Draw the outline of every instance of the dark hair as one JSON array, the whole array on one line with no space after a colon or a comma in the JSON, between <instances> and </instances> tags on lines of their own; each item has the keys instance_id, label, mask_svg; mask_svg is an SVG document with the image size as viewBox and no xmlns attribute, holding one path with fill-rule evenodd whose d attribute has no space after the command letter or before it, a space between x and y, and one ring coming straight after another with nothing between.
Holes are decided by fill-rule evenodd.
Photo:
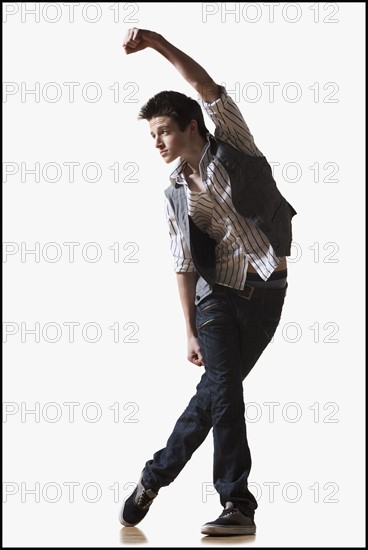
<instances>
[{"instance_id":1,"label":"dark hair","mask_svg":"<svg viewBox=\"0 0 368 550\"><path fill-rule=\"evenodd\" d=\"M137 119L150 121L153 118L160 116L168 116L177 122L181 131L185 130L193 119L197 121L199 134L205 139L208 131L205 125L202 111L197 101L181 93L173 91L163 91L150 98L140 111Z\"/></svg>"}]
</instances>

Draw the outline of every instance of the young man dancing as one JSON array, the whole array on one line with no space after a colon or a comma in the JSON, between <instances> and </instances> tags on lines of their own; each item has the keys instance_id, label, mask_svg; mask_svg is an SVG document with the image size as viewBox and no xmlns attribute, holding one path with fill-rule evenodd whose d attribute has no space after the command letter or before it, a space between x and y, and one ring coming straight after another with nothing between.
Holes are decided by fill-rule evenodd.
<instances>
[{"instance_id":1,"label":"young man dancing","mask_svg":"<svg viewBox=\"0 0 368 550\"><path fill-rule=\"evenodd\" d=\"M256 533L254 514L258 503L248 488L248 478L251 467L251 456L247 441L242 383L270 341L279 323L287 287L287 262L292 239L291 219L297 213L278 191L268 162L255 144L253 137L238 107L223 87L215 83L199 64L155 32L133 28L126 35L122 46L129 55L150 47L166 58L194 88L204 109L217 127L213 137L206 128L200 106L196 101L178 92L162 91L152 98L140 109L139 118L148 121L155 148L167 164L179 159L165 193L166 209L179 293L187 329L188 361L205 368L195 394L178 420L164 448L158 451L146 462L135 490L122 507L119 521L126 526L136 526L145 516L161 488L170 484L177 476L212 428L214 445L213 482L224 510L218 518L202 526L201 533L209 535L239 535Z\"/></svg>"}]
</instances>

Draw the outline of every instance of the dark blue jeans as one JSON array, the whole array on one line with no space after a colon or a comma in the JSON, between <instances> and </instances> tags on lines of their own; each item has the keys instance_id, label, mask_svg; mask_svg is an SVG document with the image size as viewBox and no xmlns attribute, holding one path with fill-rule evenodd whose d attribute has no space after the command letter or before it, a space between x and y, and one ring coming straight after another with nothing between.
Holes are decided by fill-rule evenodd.
<instances>
[{"instance_id":1,"label":"dark blue jeans","mask_svg":"<svg viewBox=\"0 0 368 550\"><path fill-rule=\"evenodd\" d=\"M249 373L272 338L280 320L286 289L255 289L250 301L240 296L226 286L216 285L213 292L197 305L196 314L196 323L198 336L205 365L205 371L188 406L177 421L165 447L154 454L153 459L146 463L143 473L143 484L157 492L160 488L169 484L175 479L195 451L203 442L211 428L213 428L214 450L213 481L223 506L229 501L233 502L247 515L253 517L258 502L248 489L248 478L251 467L251 457L247 440L242 382Z\"/></svg>"}]
</instances>

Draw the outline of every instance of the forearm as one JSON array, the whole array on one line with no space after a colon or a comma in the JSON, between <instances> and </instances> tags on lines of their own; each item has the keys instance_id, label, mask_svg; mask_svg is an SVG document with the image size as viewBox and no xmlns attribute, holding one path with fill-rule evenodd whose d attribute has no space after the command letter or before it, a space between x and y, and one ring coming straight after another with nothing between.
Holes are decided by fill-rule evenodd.
<instances>
[{"instance_id":1,"label":"forearm","mask_svg":"<svg viewBox=\"0 0 368 550\"><path fill-rule=\"evenodd\" d=\"M207 72L193 59L170 43L161 35L153 31L143 29L133 28L127 32L123 45L124 49L127 54L138 52L148 47L154 49L169 61L180 73L187 82L194 88L204 101L208 102L212 102L220 97L220 88L213 80Z\"/></svg>"},{"instance_id":2,"label":"forearm","mask_svg":"<svg viewBox=\"0 0 368 550\"><path fill-rule=\"evenodd\" d=\"M152 48L154 49L168 60L178 71L189 84L202 96L211 99L213 97L218 98L218 86L204 68L189 56L170 43L161 35L157 35L156 39L153 41Z\"/></svg>"},{"instance_id":3,"label":"forearm","mask_svg":"<svg viewBox=\"0 0 368 550\"><path fill-rule=\"evenodd\" d=\"M186 272L182 273L176 273L179 293L186 324L187 336L196 336L196 325L195 320L196 312L195 299L196 285L198 278L197 272Z\"/></svg>"}]
</instances>

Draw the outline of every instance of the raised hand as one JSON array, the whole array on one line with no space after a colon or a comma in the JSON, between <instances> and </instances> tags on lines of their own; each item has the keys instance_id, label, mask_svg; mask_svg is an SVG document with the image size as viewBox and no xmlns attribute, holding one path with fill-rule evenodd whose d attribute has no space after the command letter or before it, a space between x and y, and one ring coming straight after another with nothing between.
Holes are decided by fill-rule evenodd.
<instances>
[{"instance_id":1,"label":"raised hand","mask_svg":"<svg viewBox=\"0 0 368 550\"><path fill-rule=\"evenodd\" d=\"M124 51L128 54L134 53L142 50L153 45L153 44L157 39L159 35L152 31L137 28L133 27L127 31L123 43L123 47Z\"/></svg>"}]
</instances>

